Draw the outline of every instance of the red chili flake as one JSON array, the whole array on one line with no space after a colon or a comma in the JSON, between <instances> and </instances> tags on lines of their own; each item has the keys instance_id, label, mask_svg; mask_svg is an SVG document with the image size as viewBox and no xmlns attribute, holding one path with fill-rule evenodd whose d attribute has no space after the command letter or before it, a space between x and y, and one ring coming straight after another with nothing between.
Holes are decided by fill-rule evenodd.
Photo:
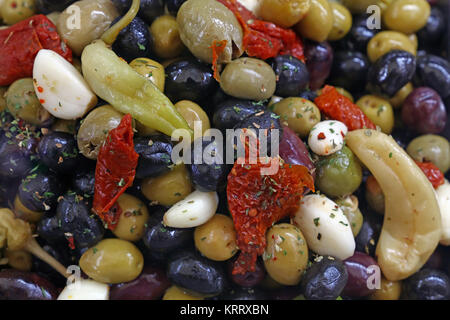
<instances>
[{"instance_id":1,"label":"red chili flake","mask_svg":"<svg viewBox=\"0 0 450 320\"><path fill-rule=\"evenodd\" d=\"M16 2L12 2L11 5L11 6L13 9L17 8L17 3Z\"/></svg>"},{"instance_id":2,"label":"red chili flake","mask_svg":"<svg viewBox=\"0 0 450 320\"><path fill-rule=\"evenodd\" d=\"M423 162L415 161L415 162L418 166L424 173L435 189L437 189L440 185L444 184L445 180L444 176L440 169L431 162Z\"/></svg>"},{"instance_id":3,"label":"red chili flake","mask_svg":"<svg viewBox=\"0 0 450 320\"><path fill-rule=\"evenodd\" d=\"M68 245L70 249L74 250L75 248L74 240L73 236L69 236L65 238L67 239L69 243Z\"/></svg>"},{"instance_id":4,"label":"red chili flake","mask_svg":"<svg viewBox=\"0 0 450 320\"><path fill-rule=\"evenodd\" d=\"M42 105L43 104L45 103L45 99L39 99L39 101Z\"/></svg>"},{"instance_id":5,"label":"red chili flake","mask_svg":"<svg viewBox=\"0 0 450 320\"><path fill-rule=\"evenodd\" d=\"M42 93L43 91L44 93L44 89L40 86L37 87L38 92Z\"/></svg>"},{"instance_id":6,"label":"red chili flake","mask_svg":"<svg viewBox=\"0 0 450 320\"><path fill-rule=\"evenodd\" d=\"M114 230L121 213L119 206L113 207L120 195L124 193L126 189L132 185L134 180L138 161L138 154L134 151L132 119L131 115L128 114L123 117L121 122L118 127L110 131L105 143L100 149L97 161L95 176L93 211L106 223L109 229Z\"/></svg>"},{"instance_id":7,"label":"red chili flake","mask_svg":"<svg viewBox=\"0 0 450 320\"><path fill-rule=\"evenodd\" d=\"M218 67L217 62L220 56L226 48L227 40L218 41L214 40L210 48L212 49L213 60L212 62L214 73L214 79L219 82L220 82L220 75L218 71Z\"/></svg>"},{"instance_id":8,"label":"red chili flake","mask_svg":"<svg viewBox=\"0 0 450 320\"><path fill-rule=\"evenodd\" d=\"M322 132L321 131L318 135L318 140L322 140L326 139L326 137L324 133Z\"/></svg>"},{"instance_id":9,"label":"red chili flake","mask_svg":"<svg viewBox=\"0 0 450 320\"><path fill-rule=\"evenodd\" d=\"M358 106L351 102L351 100L338 92L335 87L327 85L322 89L321 95L316 98L314 102L317 106L324 114L332 119L343 122L347 126L349 131L366 128L369 129L376 129L376 126L372 122L362 111Z\"/></svg>"}]
</instances>

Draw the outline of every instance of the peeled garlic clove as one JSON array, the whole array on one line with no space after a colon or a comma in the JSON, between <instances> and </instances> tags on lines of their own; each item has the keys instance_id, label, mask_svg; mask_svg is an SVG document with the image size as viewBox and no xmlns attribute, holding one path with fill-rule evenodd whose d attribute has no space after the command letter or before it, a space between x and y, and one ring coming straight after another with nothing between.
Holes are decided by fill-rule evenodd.
<instances>
[{"instance_id":1,"label":"peeled garlic clove","mask_svg":"<svg viewBox=\"0 0 450 320\"><path fill-rule=\"evenodd\" d=\"M323 156L327 156L332 154L342 149L344 145L344 138L348 131L347 126L343 123L338 121L332 120L328 120L326 121L322 121L318 123L311 129L308 140L308 144L311 149L315 154Z\"/></svg>"},{"instance_id":2,"label":"peeled garlic clove","mask_svg":"<svg viewBox=\"0 0 450 320\"><path fill-rule=\"evenodd\" d=\"M65 287L56 300L109 300L109 286L106 284L100 283L93 280L85 279L79 279Z\"/></svg>"},{"instance_id":3,"label":"peeled garlic clove","mask_svg":"<svg viewBox=\"0 0 450 320\"><path fill-rule=\"evenodd\" d=\"M195 191L184 199L172 206L164 215L163 221L166 226L177 228L192 228L203 224L213 217L217 210L219 199L216 192L207 192Z\"/></svg>"},{"instance_id":4,"label":"peeled garlic clove","mask_svg":"<svg viewBox=\"0 0 450 320\"><path fill-rule=\"evenodd\" d=\"M61 119L70 120L81 118L93 107L97 104L97 97L92 91L89 86L80 73L75 67L54 51L44 49L39 51L35 59L33 71L33 77L35 92L43 107L54 116Z\"/></svg>"}]
</instances>

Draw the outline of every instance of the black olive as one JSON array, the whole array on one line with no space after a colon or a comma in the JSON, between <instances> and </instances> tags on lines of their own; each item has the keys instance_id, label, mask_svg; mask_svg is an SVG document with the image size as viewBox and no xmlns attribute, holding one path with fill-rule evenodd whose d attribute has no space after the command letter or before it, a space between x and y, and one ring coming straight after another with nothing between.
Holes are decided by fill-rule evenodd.
<instances>
[{"instance_id":1,"label":"black olive","mask_svg":"<svg viewBox=\"0 0 450 320\"><path fill-rule=\"evenodd\" d=\"M306 272L302 278L301 287L304 297L308 300L336 300L340 295L347 283L348 279L348 275L347 270L344 264L341 260L335 258L324 256L322 260L313 264Z\"/></svg>"},{"instance_id":2,"label":"black olive","mask_svg":"<svg viewBox=\"0 0 450 320\"><path fill-rule=\"evenodd\" d=\"M7 178L21 178L27 174L34 166L34 162L31 158L35 155L29 150L28 145L33 142L29 140L20 141L13 137L11 132L4 132L3 129L0 133L0 177Z\"/></svg>"},{"instance_id":3,"label":"black olive","mask_svg":"<svg viewBox=\"0 0 450 320\"><path fill-rule=\"evenodd\" d=\"M181 100L188 100L200 103L211 95L217 89L217 83L213 77L213 70L208 66L193 59L187 59L174 62L167 66L165 70L166 74L165 93L173 103L175 103Z\"/></svg>"},{"instance_id":4,"label":"black olive","mask_svg":"<svg viewBox=\"0 0 450 320\"><path fill-rule=\"evenodd\" d=\"M95 180L95 168L91 169L85 169L75 173L75 174L72 179L72 186L74 191L79 194L85 196L83 197L89 196L93 196L94 194Z\"/></svg>"},{"instance_id":5,"label":"black olive","mask_svg":"<svg viewBox=\"0 0 450 320\"><path fill-rule=\"evenodd\" d=\"M368 58L362 53L355 51L339 51L335 52L332 69L329 81L332 84L339 87L345 88L352 92L358 92L363 91L366 83L366 79L370 64Z\"/></svg>"},{"instance_id":6,"label":"black olive","mask_svg":"<svg viewBox=\"0 0 450 320\"><path fill-rule=\"evenodd\" d=\"M314 102L314 101L318 96L316 92L314 91L307 90L302 92L299 95L299 97L303 98L310 101Z\"/></svg>"},{"instance_id":7,"label":"black olive","mask_svg":"<svg viewBox=\"0 0 450 320\"><path fill-rule=\"evenodd\" d=\"M164 5L163 0L140 0L140 9L138 13L138 17L142 19L149 25L158 17L164 14ZM112 1L118 10L121 15L126 14L132 4L132 0L112 0Z\"/></svg>"},{"instance_id":8,"label":"black olive","mask_svg":"<svg viewBox=\"0 0 450 320\"><path fill-rule=\"evenodd\" d=\"M193 142L191 146L191 154L190 163L188 166L193 184L195 185L196 189L203 191L220 191L224 190L229 170L223 146L219 146L215 139L211 138L211 140L204 138L200 138ZM234 162L234 158L231 158L230 162Z\"/></svg>"},{"instance_id":9,"label":"black olive","mask_svg":"<svg viewBox=\"0 0 450 320\"><path fill-rule=\"evenodd\" d=\"M41 140L38 146L38 151L40 159L43 163L51 169L61 173L70 172L77 167L79 159L79 154L77 146L77 142L73 135L65 132L54 132L44 136Z\"/></svg>"},{"instance_id":10,"label":"black olive","mask_svg":"<svg viewBox=\"0 0 450 320\"><path fill-rule=\"evenodd\" d=\"M56 218L60 220L61 230L65 233L69 233L73 236L75 247L80 248L91 247L100 241L103 237L105 231L101 223L90 211L90 205L88 201L75 193L68 191L59 202L56 211Z\"/></svg>"},{"instance_id":11,"label":"black olive","mask_svg":"<svg viewBox=\"0 0 450 320\"><path fill-rule=\"evenodd\" d=\"M120 14L123 15L128 11L131 5L132 1L133 0L112 0L113 3L117 9Z\"/></svg>"},{"instance_id":12,"label":"black olive","mask_svg":"<svg viewBox=\"0 0 450 320\"><path fill-rule=\"evenodd\" d=\"M415 86L421 86L419 85L430 87L439 93L442 99L446 99L450 94L450 62L436 55L427 54L421 56L417 58L417 65Z\"/></svg>"},{"instance_id":13,"label":"black olive","mask_svg":"<svg viewBox=\"0 0 450 320\"><path fill-rule=\"evenodd\" d=\"M38 212L50 211L56 208L58 197L64 192L62 184L57 175L47 170L41 170L41 171L32 173L24 179L19 187L18 195L23 205L30 210Z\"/></svg>"},{"instance_id":14,"label":"black olive","mask_svg":"<svg viewBox=\"0 0 450 320\"><path fill-rule=\"evenodd\" d=\"M116 40L112 46L113 51L119 56L128 62L140 57L151 57L153 41L147 24L139 17L135 17L131 23L125 28L121 30ZM122 17L119 17L113 21L112 25L113 25Z\"/></svg>"},{"instance_id":15,"label":"black olive","mask_svg":"<svg viewBox=\"0 0 450 320\"><path fill-rule=\"evenodd\" d=\"M394 50L387 53L381 57L370 67L368 77L368 86L371 91L376 94L384 94L390 97L394 96L395 94L413 78L416 68L416 61L415 56L408 52L401 50Z\"/></svg>"},{"instance_id":16,"label":"black olive","mask_svg":"<svg viewBox=\"0 0 450 320\"><path fill-rule=\"evenodd\" d=\"M64 235L62 229L62 221L55 216L46 218L45 216L37 225L37 232L40 237L44 239L50 243L54 243L63 242Z\"/></svg>"},{"instance_id":17,"label":"black olive","mask_svg":"<svg viewBox=\"0 0 450 320\"><path fill-rule=\"evenodd\" d=\"M223 294L219 297L219 300L240 300L244 301L249 300L267 300L269 299L268 294L261 289L259 288L252 288L236 287L238 288L234 288Z\"/></svg>"},{"instance_id":18,"label":"black olive","mask_svg":"<svg viewBox=\"0 0 450 320\"><path fill-rule=\"evenodd\" d=\"M232 98L233 99L223 100L217 107L215 112L213 116L213 121L214 127L220 130L232 129L237 123L243 120L249 116L264 110L266 109L266 105L264 103L251 101L252 100L244 100Z\"/></svg>"},{"instance_id":19,"label":"black olive","mask_svg":"<svg viewBox=\"0 0 450 320\"><path fill-rule=\"evenodd\" d=\"M279 55L273 59L270 63L277 77L276 90L275 95L283 97L290 97L299 95L303 90L307 88L309 81L309 73L307 68L305 64L298 59L290 55Z\"/></svg>"},{"instance_id":20,"label":"black olive","mask_svg":"<svg viewBox=\"0 0 450 320\"><path fill-rule=\"evenodd\" d=\"M167 7L168 10L170 14L176 16L179 9L183 3L187 1L188 0L165 0Z\"/></svg>"},{"instance_id":21,"label":"black olive","mask_svg":"<svg viewBox=\"0 0 450 320\"><path fill-rule=\"evenodd\" d=\"M225 289L227 285L225 273L220 264L205 258L192 251L180 251L175 253L169 258L167 270L167 275L170 281L175 285L186 290L200 294L213 296L221 294Z\"/></svg>"},{"instance_id":22,"label":"black olive","mask_svg":"<svg viewBox=\"0 0 450 320\"><path fill-rule=\"evenodd\" d=\"M134 139L135 151L139 154L138 165L136 171L136 177L139 179L150 177L155 177L169 171L173 163L171 159L173 147L169 137L161 134L162 135L154 135L146 137L138 137Z\"/></svg>"},{"instance_id":23,"label":"black olive","mask_svg":"<svg viewBox=\"0 0 450 320\"><path fill-rule=\"evenodd\" d=\"M437 7L433 6L431 9L431 12L426 24L423 28L416 33L418 38L419 47L422 48L432 49L439 44L439 42L442 38L443 34L445 31L447 22L441 10Z\"/></svg>"},{"instance_id":24,"label":"black olive","mask_svg":"<svg viewBox=\"0 0 450 320\"><path fill-rule=\"evenodd\" d=\"M450 299L450 278L444 273L442 271L430 269L422 269L403 282L402 294L402 298L412 300L445 300Z\"/></svg>"},{"instance_id":25,"label":"black olive","mask_svg":"<svg viewBox=\"0 0 450 320\"><path fill-rule=\"evenodd\" d=\"M57 11L57 12L61 12L65 10L70 5L76 1L77 0L36 0L35 3L36 11L43 14L48 14Z\"/></svg>"},{"instance_id":26,"label":"black olive","mask_svg":"<svg viewBox=\"0 0 450 320\"><path fill-rule=\"evenodd\" d=\"M341 40L335 43L337 47L342 50L359 51L359 52L366 53L368 42L380 31L377 29L369 29L367 22L368 15L363 14L354 17L352 26L350 30L346 36Z\"/></svg>"},{"instance_id":27,"label":"black olive","mask_svg":"<svg viewBox=\"0 0 450 320\"><path fill-rule=\"evenodd\" d=\"M379 230L378 226L374 220L374 219L366 216L361 227L360 231L355 239L356 245L356 251L363 252L371 256L374 256L377 243L379 235Z\"/></svg>"}]
</instances>

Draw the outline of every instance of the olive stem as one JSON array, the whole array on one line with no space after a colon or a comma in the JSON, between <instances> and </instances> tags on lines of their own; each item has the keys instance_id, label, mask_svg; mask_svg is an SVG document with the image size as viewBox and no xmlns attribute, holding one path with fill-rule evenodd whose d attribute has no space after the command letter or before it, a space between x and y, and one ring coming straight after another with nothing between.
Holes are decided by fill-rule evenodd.
<instances>
[{"instance_id":1,"label":"olive stem","mask_svg":"<svg viewBox=\"0 0 450 320\"><path fill-rule=\"evenodd\" d=\"M133 0L132 4L128 12L115 24L104 33L101 38L107 45L112 45L115 41L120 31L128 26L136 16L139 10L140 6L140 0Z\"/></svg>"},{"instance_id":2,"label":"olive stem","mask_svg":"<svg viewBox=\"0 0 450 320\"><path fill-rule=\"evenodd\" d=\"M67 278L68 277L67 270L64 266L53 257L44 250L43 249L37 242L34 237L30 237L24 248L26 250L34 255L48 264L61 274L63 276Z\"/></svg>"}]
</instances>

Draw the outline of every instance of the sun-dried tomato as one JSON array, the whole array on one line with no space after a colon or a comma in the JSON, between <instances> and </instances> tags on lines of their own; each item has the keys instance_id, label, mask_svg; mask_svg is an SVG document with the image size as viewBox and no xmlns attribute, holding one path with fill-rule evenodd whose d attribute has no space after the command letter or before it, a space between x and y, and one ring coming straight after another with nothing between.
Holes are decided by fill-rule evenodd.
<instances>
[{"instance_id":1,"label":"sun-dried tomato","mask_svg":"<svg viewBox=\"0 0 450 320\"><path fill-rule=\"evenodd\" d=\"M265 234L267 229L284 217L292 215L298 208L303 194L308 188L314 191L314 184L313 179L306 167L299 165L280 164L279 159L275 158L267 163L260 161L256 164L239 164L237 161L228 177L227 193L228 205L237 233L237 244L241 251L240 255L234 265L233 274L242 274L249 271L254 271L257 256L262 255L266 246ZM275 162L279 167L278 173L271 175L262 175L261 171L270 167Z\"/></svg>"},{"instance_id":2,"label":"sun-dried tomato","mask_svg":"<svg viewBox=\"0 0 450 320\"><path fill-rule=\"evenodd\" d=\"M259 20L252 12L248 10L236 0L217 0L233 12L243 29L244 36L243 43L245 50L249 56L259 58L263 60L281 55L288 54L293 56L304 62L305 58L304 56L303 43L293 30L280 27L273 23L265 21Z\"/></svg>"},{"instance_id":3,"label":"sun-dried tomato","mask_svg":"<svg viewBox=\"0 0 450 320\"><path fill-rule=\"evenodd\" d=\"M423 162L415 161L417 165L424 173L435 189L439 187L440 185L444 184L445 180L444 176L440 169L431 162Z\"/></svg>"},{"instance_id":4,"label":"sun-dried tomato","mask_svg":"<svg viewBox=\"0 0 450 320\"><path fill-rule=\"evenodd\" d=\"M220 56L226 48L227 40L218 41L214 40L211 46L212 52L212 57L213 59L212 64L214 72L214 78L216 81L220 82L220 76L219 74L217 62Z\"/></svg>"},{"instance_id":5,"label":"sun-dried tomato","mask_svg":"<svg viewBox=\"0 0 450 320\"><path fill-rule=\"evenodd\" d=\"M132 119L131 115L128 114L123 117L121 122L117 128L111 130L104 145L100 149L97 161L95 176L95 180L93 210L107 225L109 229L114 230L121 213L120 207L115 204L120 195L124 193L126 189L132 185L134 180L139 156L134 150Z\"/></svg>"},{"instance_id":6,"label":"sun-dried tomato","mask_svg":"<svg viewBox=\"0 0 450 320\"><path fill-rule=\"evenodd\" d=\"M348 127L349 131L366 128L369 129L376 129L376 127L368 117L363 112L363 111L348 98L338 92L335 87L327 85L322 89L321 95L316 98L314 102L320 110L322 112L329 118L343 122Z\"/></svg>"}]
</instances>

